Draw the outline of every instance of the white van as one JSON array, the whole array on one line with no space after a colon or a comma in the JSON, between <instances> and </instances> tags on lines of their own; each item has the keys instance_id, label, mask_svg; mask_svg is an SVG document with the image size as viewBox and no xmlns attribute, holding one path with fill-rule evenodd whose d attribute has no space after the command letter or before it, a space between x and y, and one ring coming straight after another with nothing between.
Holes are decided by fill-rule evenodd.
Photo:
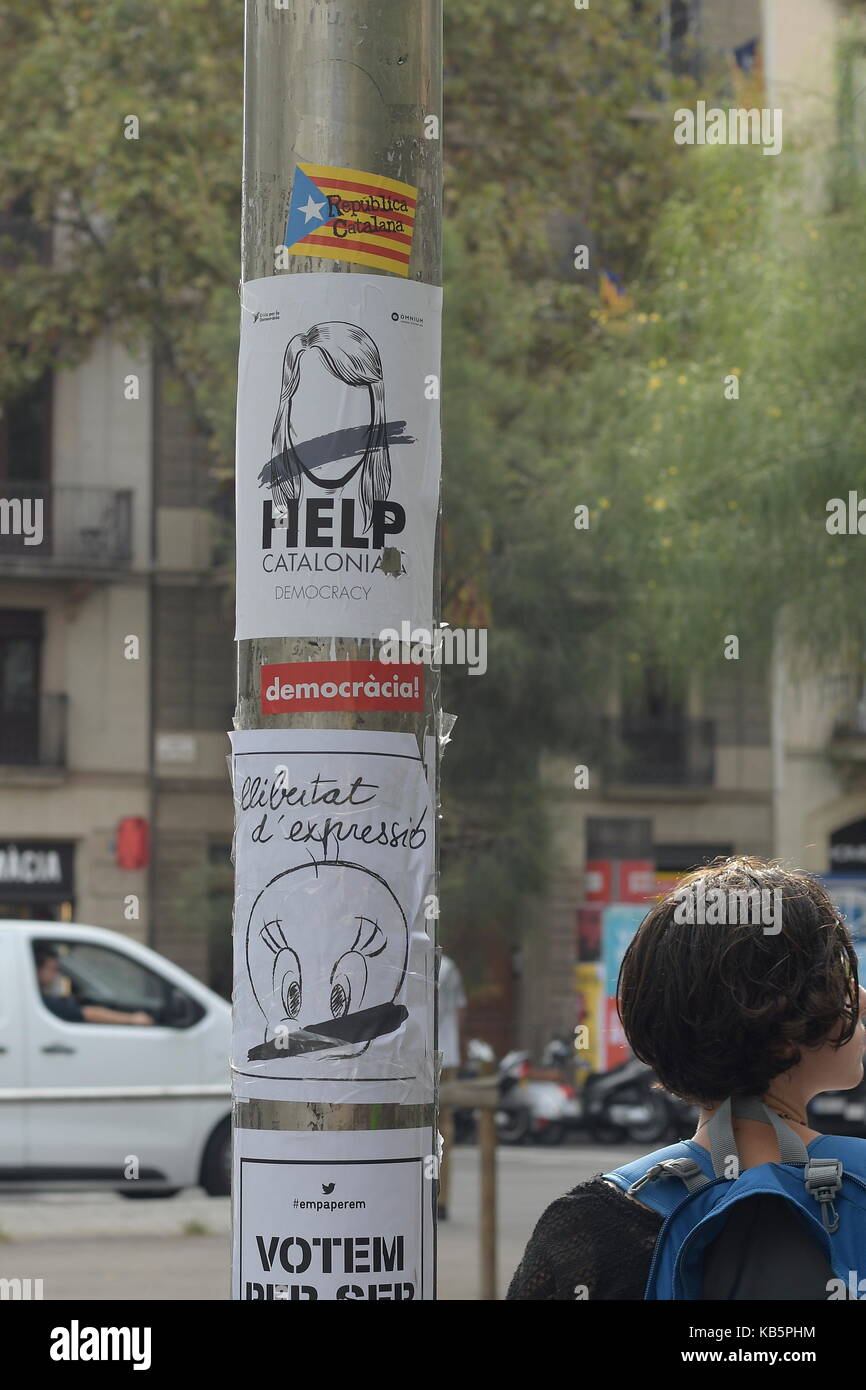
<instances>
[{"instance_id":1,"label":"white van","mask_svg":"<svg viewBox=\"0 0 866 1390\"><path fill-rule=\"evenodd\" d=\"M182 1187L201 1184L212 1196L228 1194L230 1177L230 1004L156 952L108 929L54 922L0 919L0 1186L111 1188L131 1197L170 1195ZM161 1089L204 1088L201 1098L179 1097ZM78 1093L83 1088L103 1088L111 1098L88 1099ZM137 1018L139 1022L115 1022L113 1013Z\"/></svg>"}]
</instances>

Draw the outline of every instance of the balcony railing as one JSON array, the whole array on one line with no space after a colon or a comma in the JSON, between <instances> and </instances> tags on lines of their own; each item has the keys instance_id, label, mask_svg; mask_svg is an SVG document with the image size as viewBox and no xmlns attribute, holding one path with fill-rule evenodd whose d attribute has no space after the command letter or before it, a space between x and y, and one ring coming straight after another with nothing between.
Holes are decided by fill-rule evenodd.
<instances>
[{"instance_id":1,"label":"balcony railing","mask_svg":"<svg viewBox=\"0 0 866 1390\"><path fill-rule=\"evenodd\" d=\"M643 785L693 786L710 786L714 782L716 737L714 720L673 716L635 718L624 716L603 720L602 759L607 783Z\"/></svg>"},{"instance_id":2,"label":"balcony railing","mask_svg":"<svg viewBox=\"0 0 866 1390\"><path fill-rule=\"evenodd\" d=\"M132 556L132 492L103 486L54 484L36 481L0 480L0 570L38 569L43 572L54 570L74 571L83 574L129 568Z\"/></svg>"},{"instance_id":3,"label":"balcony railing","mask_svg":"<svg viewBox=\"0 0 866 1390\"><path fill-rule=\"evenodd\" d=\"M65 694L48 694L40 696L0 696L0 765L63 769L67 762L67 721L68 699Z\"/></svg>"},{"instance_id":4,"label":"balcony railing","mask_svg":"<svg viewBox=\"0 0 866 1390\"><path fill-rule=\"evenodd\" d=\"M837 717L834 723L832 733L832 741L837 744L863 743L866 738L866 698L861 693L859 699L851 699L847 701L844 713Z\"/></svg>"},{"instance_id":5,"label":"balcony railing","mask_svg":"<svg viewBox=\"0 0 866 1390\"><path fill-rule=\"evenodd\" d=\"M834 741L846 741L854 739L866 739L866 712L860 710L854 712L846 718L835 722L832 735Z\"/></svg>"}]
</instances>

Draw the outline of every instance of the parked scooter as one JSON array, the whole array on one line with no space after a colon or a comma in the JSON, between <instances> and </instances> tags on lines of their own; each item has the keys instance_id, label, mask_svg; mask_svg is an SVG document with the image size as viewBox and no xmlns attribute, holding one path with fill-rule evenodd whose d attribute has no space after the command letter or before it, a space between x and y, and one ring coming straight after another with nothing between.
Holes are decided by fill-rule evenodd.
<instances>
[{"instance_id":1,"label":"parked scooter","mask_svg":"<svg viewBox=\"0 0 866 1390\"><path fill-rule=\"evenodd\" d=\"M622 1142L627 1139L637 1144L656 1144L669 1136L679 1138L686 1137L693 1132L697 1121L694 1109L667 1093L651 1088L655 1078L653 1070L635 1057L604 1073L592 1073L586 1080L582 1094L583 1121L595 1143L608 1144Z\"/></svg>"},{"instance_id":2,"label":"parked scooter","mask_svg":"<svg viewBox=\"0 0 866 1390\"><path fill-rule=\"evenodd\" d=\"M595 1143L609 1145L628 1141L645 1146L660 1143L666 1138L688 1138L697 1124L696 1111L665 1092L652 1089L654 1071L634 1057L605 1073L591 1073L578 1091L562 1079L570 1061L570 1048L556 1039L544 1050L542 1067L533 1067L529 1052L516 1050L503 1057L498 1066L499 1104L495 1116L498 1143L514 1146L531 1140L546 1145L558 1145L569 1131L586 1130ZM477 1111L455 1111L456 1142L472 1142L477 1131ZM488 1045L474 1041L467 1047L468 1061L461 1075L480 1075L480 1064L493 1058Z\"/></svg>"},{"instance_id":3,"label":"parked scooter","mask_svg":"<svg viewBox=\"0 0 866 1390\"><path fill-rule=\"evenodd\" d=\"M544 1144L554 1145L560 1143L569 1127L579 1123L579 1108L573 1087L539 1069L532 1069L527 1052L513 1051L502 1059L498 1068L500 1101L495 1117L498 1142L505 1144L519 1144L530 1138Z\"/></svg>"}]
</instances>

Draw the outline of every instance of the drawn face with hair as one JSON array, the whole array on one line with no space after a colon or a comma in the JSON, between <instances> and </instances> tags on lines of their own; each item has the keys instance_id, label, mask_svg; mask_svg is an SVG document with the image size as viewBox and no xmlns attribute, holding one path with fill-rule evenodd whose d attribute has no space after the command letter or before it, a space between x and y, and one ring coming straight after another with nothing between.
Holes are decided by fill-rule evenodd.
<instances>
[{"instance_id":1,"label":"drawn face with hair","mask_svg":"<svg viewBox=\"0 0 866 1390\"><path fill-rule=\"evenodd\" d=\"M249 1060L271 1060L313 1053L335 1060L362 1054L374 1038L396 1031L406 1017L406 1008L394 1002L404 983L408 953L408 927L401 907L381 877L356 865L328 861L280 873L257 897L247 927L246 955L249 980L264 1022L264 1042L249 1051Z\"/></svg>"},{"instance_id":2,"label":"drawn face with hair","mask_svg":"<svg viewBox=\"0 0 866 1390\"><path fill-rule=\"evenodd\" d=\"M337 487L350 481L362 466L372 422L372 407L369 387L348 386L333 374L327 360L319 350L311 349L300 357L298 387L292 401L289 424L291 445L303 478L317 488ZM323 435L332 435L338 431L351 431L340 450L323 451L318 442ZM327 452L343 455L328 459Z\"/></svg>"},{"instance_id":3,"label":"drawn face with hair","mask_svg":"<svg viewBox=\"0 0 866 1390\"><path fill-rule=\"evenodd\" d=\"M284 507L299 499L304 487L334 490L356 478L365 531L372 523L372 503L388 499L391 480L382 362L376 343L359 325L336 321L318 324L288 341L283 362L280 395L272 436L271 457L259 475L260 483L270 487L275 506Z\"/></svg>"}]
</instances>

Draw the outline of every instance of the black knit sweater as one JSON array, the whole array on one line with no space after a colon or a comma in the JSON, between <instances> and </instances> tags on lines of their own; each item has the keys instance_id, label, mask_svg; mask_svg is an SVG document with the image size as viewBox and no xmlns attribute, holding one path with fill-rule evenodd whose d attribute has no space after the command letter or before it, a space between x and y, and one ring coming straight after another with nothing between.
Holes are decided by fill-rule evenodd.
<instances>
[{"instance_id":1,"label":"black knit sweater","mask_svg":"<svg viewBox=\"0 0 866 1390\"><path fill-rule=\"evenodd\" d=\"M642 1300L656 1240L663 1219L598 1176L578 1185L550 1205L539 1219L506 1295L506 1300Z\"/></svg>"}]
</instances>

